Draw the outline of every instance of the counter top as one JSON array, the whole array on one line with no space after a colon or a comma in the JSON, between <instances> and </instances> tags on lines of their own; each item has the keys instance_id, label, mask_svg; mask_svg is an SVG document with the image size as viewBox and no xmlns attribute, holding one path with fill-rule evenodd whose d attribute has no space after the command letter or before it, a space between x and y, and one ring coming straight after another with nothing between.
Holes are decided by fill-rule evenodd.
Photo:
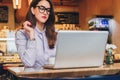
<instances>
[{"instance_id":1,"label":"counter top","mask_svg":"<svg viewBox=\"0 0 120 80\"><path fill-rule=\"evenodd\" d=\"M14 55L10 55L0 56L0 64L15 63L21 63L21 59L20 59L18 54L12 54Z\"/></svg>"},{"instance_id":2,"label":"counter top","mask_svg":"<svg viewBox=\"0 0 120 80\"><path fill-rule=\"evenodd\" d=\"M33 68L17 67L8 67L8 71L13 74L17 76L18 77L28 77L43 78L54 78L69 77L81 77L85 76L98 75L111 75L116 74L120 72L120 63L114 63L116 64L109 65L105 65L100 67L88 68L82 68L66 69L57 69L55 70L51 69L37 68Z\"/></svg>"}]
</instances>

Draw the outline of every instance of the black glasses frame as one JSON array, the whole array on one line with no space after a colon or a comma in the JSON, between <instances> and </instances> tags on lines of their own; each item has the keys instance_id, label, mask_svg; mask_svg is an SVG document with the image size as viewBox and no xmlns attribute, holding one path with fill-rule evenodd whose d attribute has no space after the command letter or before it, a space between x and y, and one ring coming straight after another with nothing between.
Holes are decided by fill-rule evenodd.
<instances>
[{"instance_id":1,"label":"black glasses frame","mask_svg":"<svg viewBox=\"0 0 120 80\"><path fill-rule=\"evenodd\" d=\"M50 12L50 8L45 8L45 6L35 6L38 7L40 13L44 13L46 10L46 12L49 16Z\"/></svg>"}]
</instances>

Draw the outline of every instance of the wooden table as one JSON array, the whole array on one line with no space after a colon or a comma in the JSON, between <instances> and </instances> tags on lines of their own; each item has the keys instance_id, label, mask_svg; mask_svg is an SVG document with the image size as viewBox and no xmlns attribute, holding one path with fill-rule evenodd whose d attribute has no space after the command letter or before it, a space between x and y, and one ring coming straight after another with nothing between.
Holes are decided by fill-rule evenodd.
<instances>
[{"instance_id":1,"label":"wooden table","mask_svg":"<svg viewBox=\"0 0 120 80\"><path fill-rule=\"evenodd\" d=\"M84 68L68 69L60 69L54 70L50 69L36 68L32 68L16 67L8 67L8 71L14 75L18 77L30 77L34 78L32 77L37 78L58 78L73 77L71 78L76 77L90 76L93 75L112 75L120 73L120 63L116 63L112 65L105 65L100 67L94 68Z\"/></svg>"},{"instance_id":2,"label":"wooden table","mask_svg":"<svg viewBox=\"0 0 120 80\"><path fill-rule=\"evenodd\" d=\"M14 67L25 66L21 63L15 63L17 64L13 63L15 64L3 64L3 69L6 70L7 70L8 67Z\"/></svg>"}]
</instances>

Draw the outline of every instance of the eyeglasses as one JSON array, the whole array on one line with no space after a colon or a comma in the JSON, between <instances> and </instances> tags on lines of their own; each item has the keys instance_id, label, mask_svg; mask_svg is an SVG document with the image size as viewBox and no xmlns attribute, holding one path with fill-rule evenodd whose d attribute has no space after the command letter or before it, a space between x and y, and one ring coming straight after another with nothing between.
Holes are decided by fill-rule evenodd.
<instances>
[{"instance_id":1,"label":"eyeglasses","mask_svg":"<svg viewBox=\"0 0 120 80\"><path fill-rule=\"evenodd\" d=\"M49 16L50 12L50 8L46 8L43 6L35 6L38 7L40 13L44 13L46 10L46 12Z\"/></svg>"}]
</instances>

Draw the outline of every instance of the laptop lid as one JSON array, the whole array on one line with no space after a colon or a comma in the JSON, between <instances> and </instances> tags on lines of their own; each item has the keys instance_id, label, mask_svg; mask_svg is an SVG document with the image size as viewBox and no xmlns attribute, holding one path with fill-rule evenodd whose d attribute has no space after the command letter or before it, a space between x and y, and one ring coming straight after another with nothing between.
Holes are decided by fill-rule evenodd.
<instances>
[{"instance_id":1,"label":"laptop lid","mask_svg":"<svg viewBox=\"0 0 120 80\"><path fill-rule=\"evenodd\" d=\"M63 30L65 31L59 31L58 34L56 52L55 63L53 67L54 68L69 68L86 67L95 67L102 66L103 64L105 49L107 41L108 33L107 31L67 31Z\"/></svg>"}]
</instances>

